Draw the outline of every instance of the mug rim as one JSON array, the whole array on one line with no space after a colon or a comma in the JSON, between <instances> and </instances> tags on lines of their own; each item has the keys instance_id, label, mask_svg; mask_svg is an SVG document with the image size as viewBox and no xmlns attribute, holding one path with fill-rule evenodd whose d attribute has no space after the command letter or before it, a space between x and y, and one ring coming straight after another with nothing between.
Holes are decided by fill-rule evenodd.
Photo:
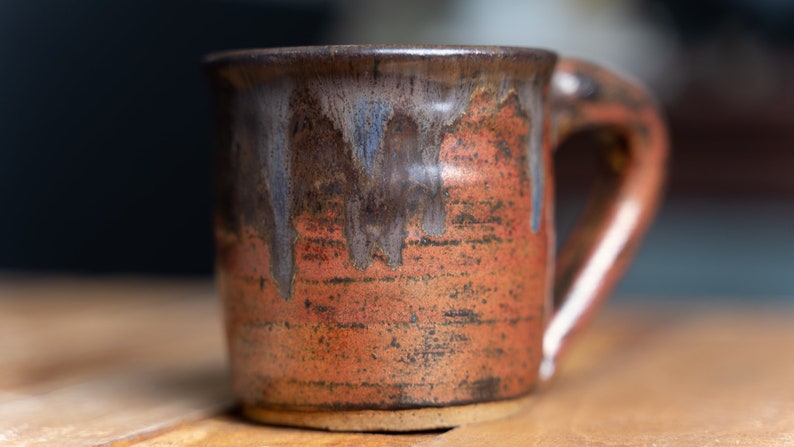
<instances>
[{"instance_id":1,"label":"mug rim","mask_svg":"<svg viewBox=\"0 0 794 447\"><path fill-rule=\"evenodd\" d=\"M289 60L295 61L311 59L362 58L379 56L409 60L430 57L460 57L505 58L556 59L557 53L548 49L530 47L489 45L409 45L387 44L366 44L362 45L327 45L248 48L217 51L209 53L203 57L203 64L208 67L220 65L239 64L259 64L271 62Z\"/></svg>"}]
</instances>

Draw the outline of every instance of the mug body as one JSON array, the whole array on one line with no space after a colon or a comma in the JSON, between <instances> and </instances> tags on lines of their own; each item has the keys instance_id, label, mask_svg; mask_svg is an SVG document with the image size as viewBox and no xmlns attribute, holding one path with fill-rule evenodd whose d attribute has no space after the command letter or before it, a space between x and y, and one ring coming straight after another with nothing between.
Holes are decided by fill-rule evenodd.
<instances>
[{"instance_id":1,"label":"mug body","mask_svg":"<svg viewBox=\"0 0 794 447\"><path fill-rule=\"evenodd\" d=\"M272 414L309 414L451 408L515 399L528 394L536 383L553 273L553 182L549 152L546 98L556 55L540 50L494 47L363 47L300 48L219 53L206 60L215 102L215 233L217 252L217 280L224 308L234 392L253 417L285 423Z\"/></svg>"}]
</instances>

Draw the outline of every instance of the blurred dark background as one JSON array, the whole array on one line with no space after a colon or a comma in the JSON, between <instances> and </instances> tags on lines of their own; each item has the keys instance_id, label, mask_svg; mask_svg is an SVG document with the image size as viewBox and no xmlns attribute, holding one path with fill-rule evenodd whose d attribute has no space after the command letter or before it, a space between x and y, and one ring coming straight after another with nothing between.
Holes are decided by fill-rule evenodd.
<instances>
[{"instance_id":1,"label":"blurred dark background","mask_svg":"<svg viewBox=\"0 0 794 447\"><path fill-rule=\"evenodd\" d=\"M353 0L119 1L1 0L0 5L0 259L0 271L101 274L210 275L213 267L210 222L210 101L201 66L201 55L221 49L341 43L429 43L539 46L586 58L634 75L649 86L661 101L670 122L674 150L667 199L659 218L619 292L625 296L718 297L794 297L794 161L794 2L783 0L657 0L617 1L561 0L552 2L509 0L421 1ZM560 227L563 235L584 200L592 178L593 142L584 135L568 143L557 155Z\"/></svg>"}]
</instances>

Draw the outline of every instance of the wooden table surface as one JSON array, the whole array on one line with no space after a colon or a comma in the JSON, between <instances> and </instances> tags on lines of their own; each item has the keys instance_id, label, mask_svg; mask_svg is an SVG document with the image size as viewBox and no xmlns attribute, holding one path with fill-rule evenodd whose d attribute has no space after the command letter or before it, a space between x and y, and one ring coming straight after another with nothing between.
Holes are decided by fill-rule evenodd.
<instances>
[{"instance_id":1,"label":"wooden table surface","mask_svg":"<svg viewBox=\"0 0 794 447\"><path fill-rule=\"evenodd\" d=\"M237 416L229 392L219 307L210 282L121 279L92 280L63 278L0 277L0 445L21 446L337 446L360 445L395 446L534 446L614 446L794 445L794 305L745 300L743 304L692 300L667 303L645 300L622 300L607 307L569 356L556 380L536 393L521 413L508 419L437 432L408 434L350 434L272 427L250 423Z\"/></svg>"}]
</instances>

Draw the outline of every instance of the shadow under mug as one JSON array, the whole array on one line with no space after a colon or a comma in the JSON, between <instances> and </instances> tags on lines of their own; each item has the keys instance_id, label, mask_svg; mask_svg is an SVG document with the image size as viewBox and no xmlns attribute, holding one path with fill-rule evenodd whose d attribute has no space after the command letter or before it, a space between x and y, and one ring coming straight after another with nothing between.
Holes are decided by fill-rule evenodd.
<instances>
[{"instance_id":1,"label":"shadow under mug","mask_svg":"<svg viewBox=\"0 0 794 447\"><path fill-rule=\"evenodd\" d=\"M263 422L338 430L399 431L439 428L499 417L517 411L538 382L551 378L571 335L585 323L622 274L657 209L667 153L667 133L653 100L642 88L603 69L537 49L502 47L453 47L335 46L234 51L211 55L205 61L214 94L216 130L214 205L218 285L224 306L234 390L247 416ZM602 154L598 180L580 222L558 255L554 249L552 154L556 145L571 133L595 127L611 137Z\"/></svg>"}]
</instances>

